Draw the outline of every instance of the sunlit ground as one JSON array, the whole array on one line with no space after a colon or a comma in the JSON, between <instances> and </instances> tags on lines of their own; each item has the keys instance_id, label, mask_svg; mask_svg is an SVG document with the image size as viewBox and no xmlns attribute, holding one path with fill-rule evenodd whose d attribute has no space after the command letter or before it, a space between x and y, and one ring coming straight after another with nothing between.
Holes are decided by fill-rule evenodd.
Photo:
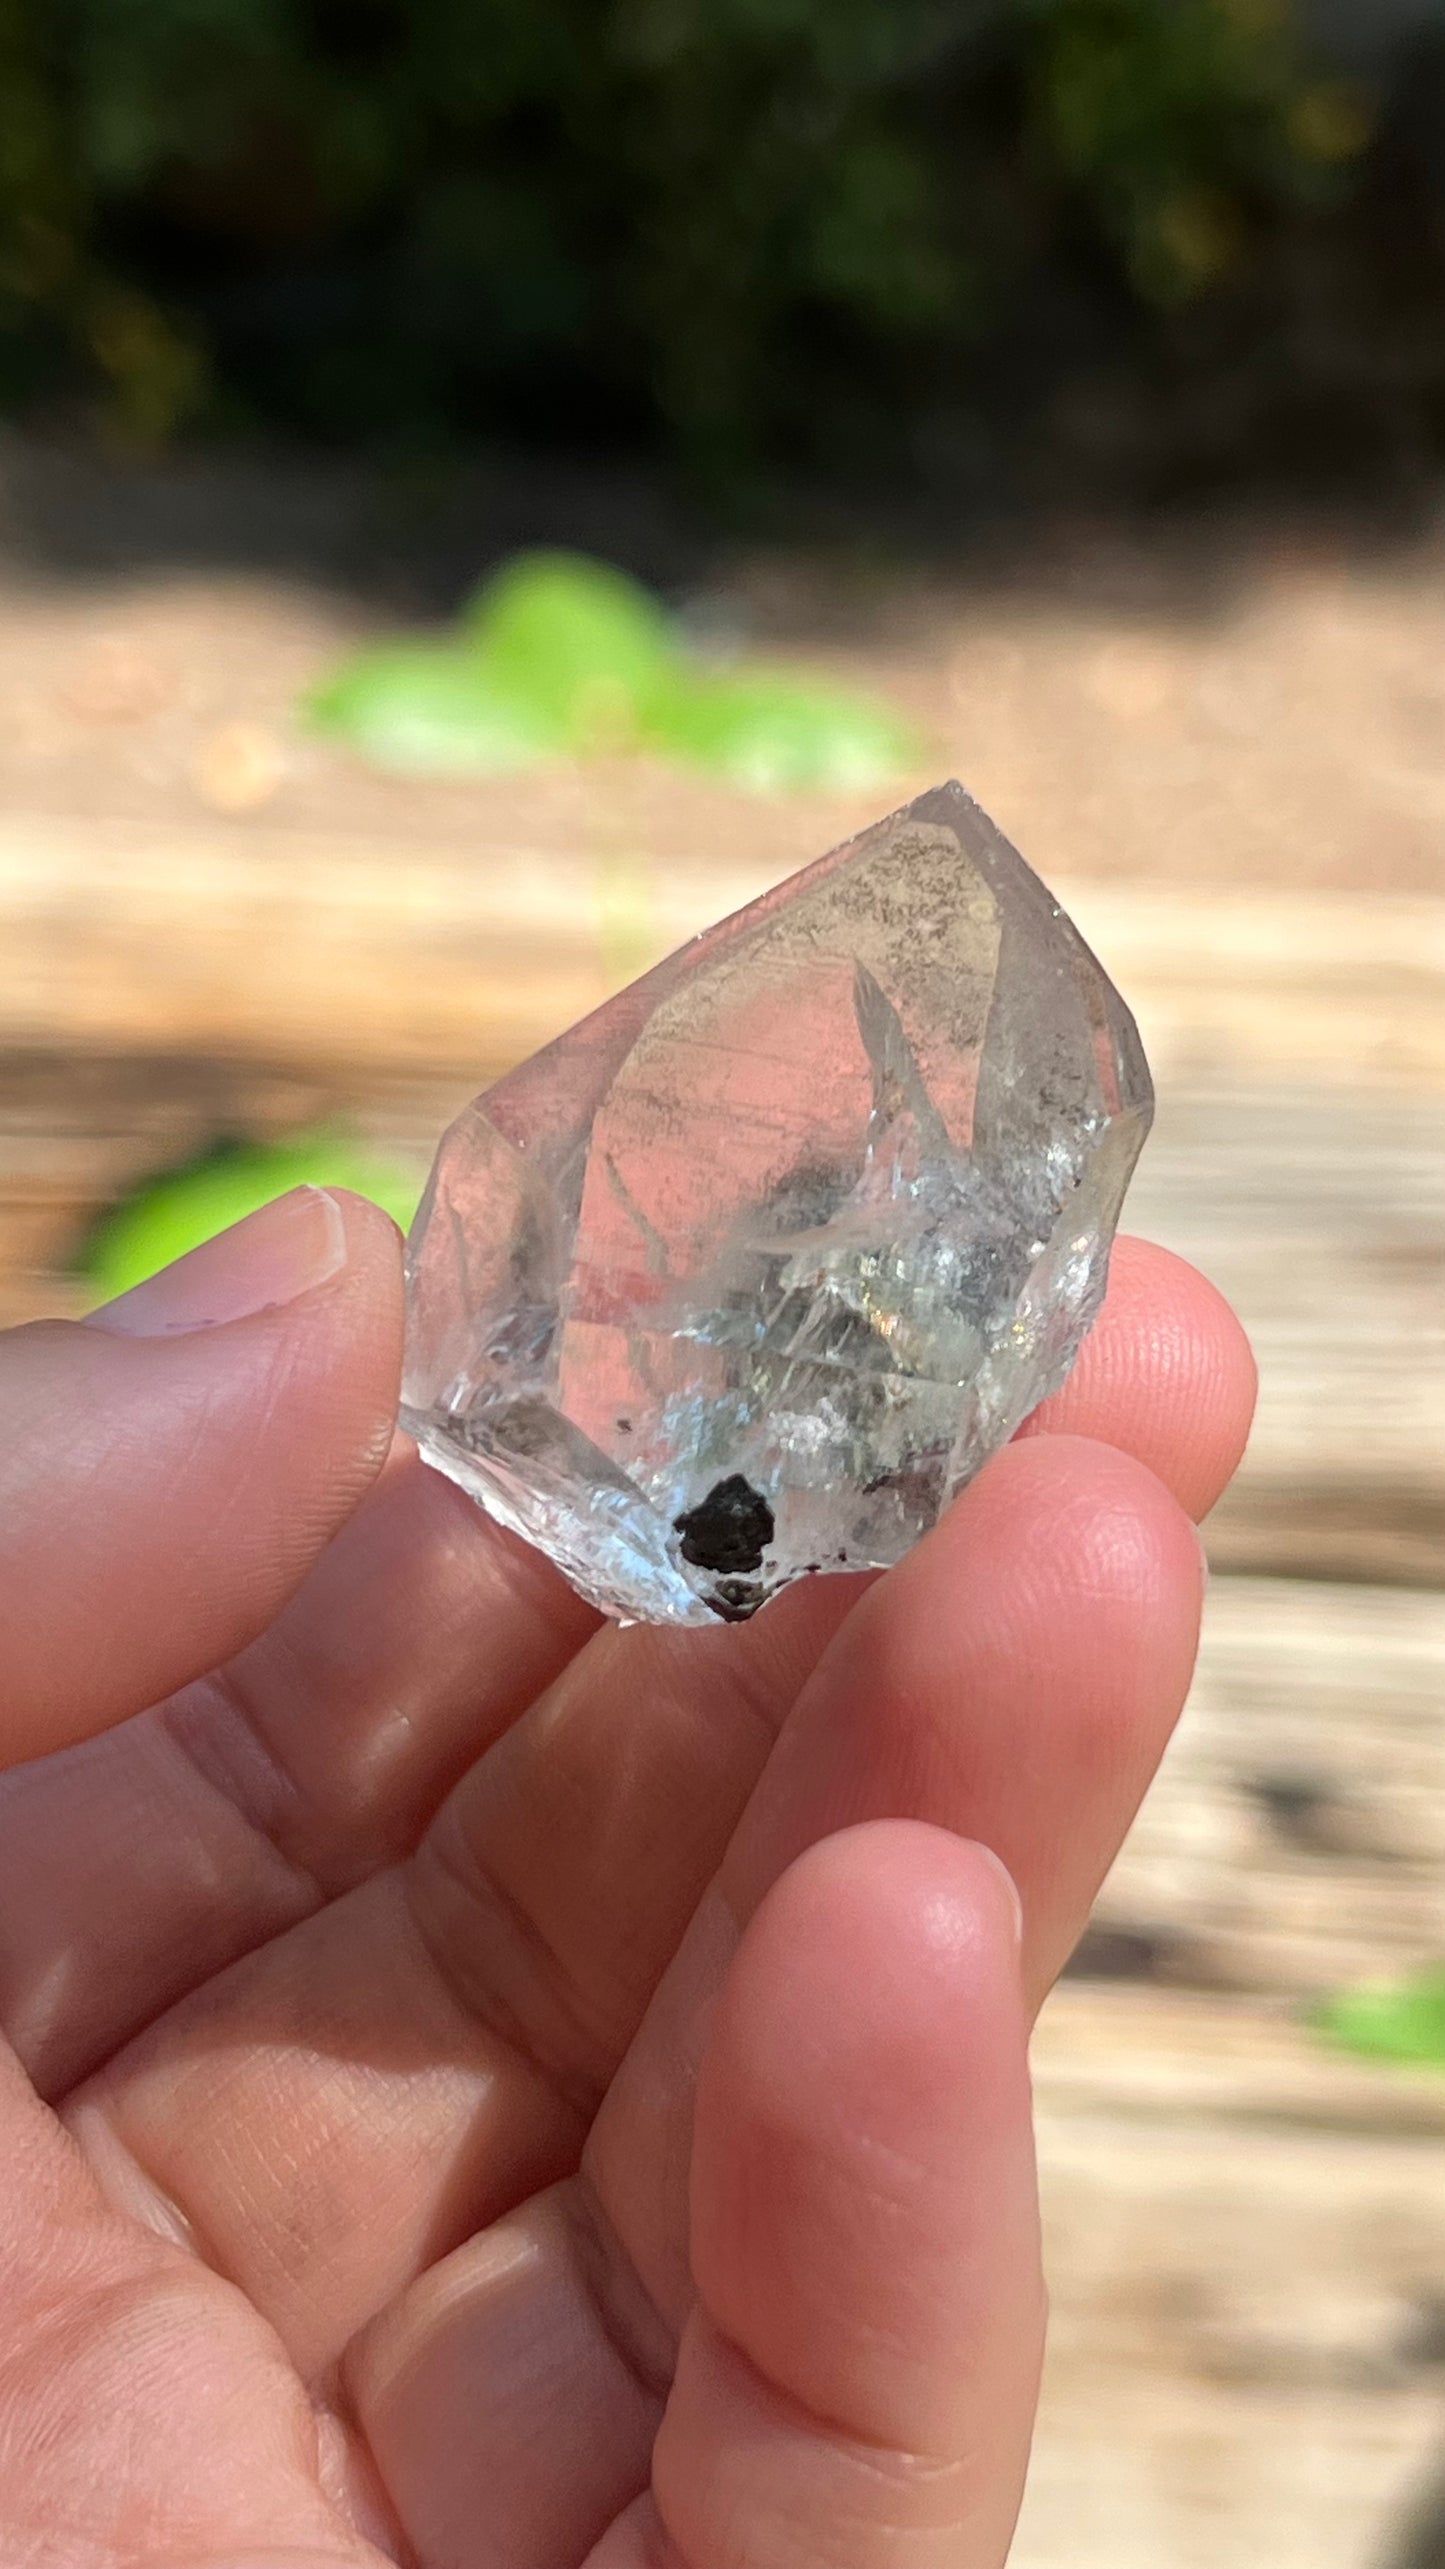
<instances>
[{"instance_id":1,"label":"sunlit ground","mask_svg":"<svg viewBox=\"0 0 1445 2569\"><path fill-rule=\"evenodd\" d=\"M1042 870L1072 877L1433 892L1442 889L1445 535L1386 546L1348 532L1290 531L1223 523L1163 535L1076 526L1035 535L1014 564L934 575L787 558L721 557L677 599L705 641L862 685L914 722L930 747L908 785L956 771L999 816ZM262 835L293 830L475 843L479 862L575 844L580 826L627 838L656 859L733 852L741 826L759 852L791 862L880 807L878 793L736 806L731 794L653 761L614 762L594 777L565 764L475 783L381 777L298 721L300 699L362 638L401 626L344 595L274 576L144 571L55 582L29 568L0 575L0 793L9 812L126 817L182 826L222 817Z\"/></svg>"}]
</instances>

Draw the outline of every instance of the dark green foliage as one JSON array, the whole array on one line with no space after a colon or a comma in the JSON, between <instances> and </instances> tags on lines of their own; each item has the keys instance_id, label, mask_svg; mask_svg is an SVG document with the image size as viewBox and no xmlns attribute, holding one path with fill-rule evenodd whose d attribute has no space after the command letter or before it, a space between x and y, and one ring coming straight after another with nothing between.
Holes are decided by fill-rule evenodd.
<instances>
[{"instance_id":1,"label":"dark green foliage","mask_svg":"<svg viewBox=\"0 0 1445 2569\"><path fill-rule=\"evenodd\" d=\"M713 472L907 454L910 433L955 438L1010 385L1030 401L1080 350L1167 344L1182 311L1236 294L1318 199L1340 194L1369 130L1357 100L1310 69L1276 0L0 0L0 288L9 349L0 398L99 384L116 416L149 437L183 425L267 423L314 435L429 445L488 430L580 445L660 443Z\"/></svg>"}]
</instances>

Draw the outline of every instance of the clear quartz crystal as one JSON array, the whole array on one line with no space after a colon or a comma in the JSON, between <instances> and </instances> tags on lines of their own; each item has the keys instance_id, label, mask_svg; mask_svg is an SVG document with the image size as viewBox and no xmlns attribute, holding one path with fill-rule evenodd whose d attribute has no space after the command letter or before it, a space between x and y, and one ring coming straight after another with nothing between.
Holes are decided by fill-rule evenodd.
<instances>
[{"instance_id":1,"label":"clear quartz crystal","mask_svg":"<svg viewBox=\"0 0 1445 2569\"><path fill-rule=\"evenodd\" d=\"M1052 896L972 799L954 782L921 797L689 944L479 1097L446 1132L408 1247L409 1338L401 1420L429 1461L556 1561L584 1596L621 1619L689 1623L742 1618L800 1574L895 1563L1069 1369L1101 1300L1119 1206L1152 1115L1152 1085L1131 1014Z\"/></svg>"}]
</instances>

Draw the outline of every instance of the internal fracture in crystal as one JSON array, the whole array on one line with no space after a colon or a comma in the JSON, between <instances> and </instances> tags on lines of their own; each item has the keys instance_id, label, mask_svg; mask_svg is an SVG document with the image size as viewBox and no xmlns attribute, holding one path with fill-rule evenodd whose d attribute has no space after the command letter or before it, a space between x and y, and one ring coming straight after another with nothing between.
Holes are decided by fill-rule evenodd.
<instances>
[{"instance_id":1,"label":"internal fracture in crystal","mask_svg":"<svg viewBox=\"0 0 1445 2569\"><path fill-rule=\"evenodd\" d=\"M1118 1210L1153 1113L1150 1077L1131 1015L1058 903L957 783L929 792L697 939L479 1097L446 1133L408 1247L409 1325L402 1419L428 1460L556 1561L584 1596L618 1618L689 1623L742 1619L800 1574L893 1564L1068 1371L1102 1298Z\"/></svg>"}]
</instances>

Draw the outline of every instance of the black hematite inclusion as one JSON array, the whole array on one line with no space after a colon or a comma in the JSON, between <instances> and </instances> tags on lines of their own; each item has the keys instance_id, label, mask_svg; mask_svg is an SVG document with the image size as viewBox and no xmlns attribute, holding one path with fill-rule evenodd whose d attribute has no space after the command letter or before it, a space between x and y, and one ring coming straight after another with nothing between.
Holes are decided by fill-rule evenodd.
<instances>
[{"instance_id":1,"label":"black hematite inclusion","mask_svg":"<svg viewBox=\"0 0 1445 2569\"><path fill-rule=\"evenodd\" d=\"M756 1572L762 1565L764 1552L774 1535L774 1513L767 1499L740 1473L719 1480L700 1503L674 1520L675 1530L682 1535L681 1552L684 1559L702 1570L741 1576Z\"/></svg>"}]
</instances>

